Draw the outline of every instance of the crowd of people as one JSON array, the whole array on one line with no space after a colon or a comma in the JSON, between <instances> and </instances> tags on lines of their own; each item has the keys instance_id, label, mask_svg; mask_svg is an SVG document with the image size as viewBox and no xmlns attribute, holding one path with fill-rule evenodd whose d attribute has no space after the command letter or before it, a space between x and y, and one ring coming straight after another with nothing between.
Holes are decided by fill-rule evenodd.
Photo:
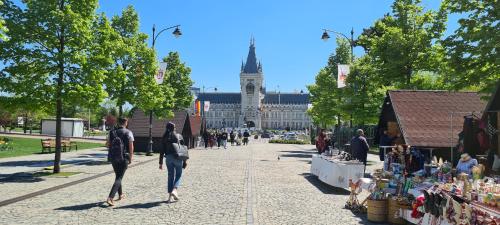
<instances>
[{"instance_id":1,"label":"crowd of people","mask_svg":"<svg viewBox=\"0 0 500 225\"><path fill-rule=\"evenodd\" d=\"M231 146L248 145L251 134L247 131L239 131L231 130L229 133L225 128L220 130L209 130L203 133L202 138L203 136L204 149L209 149L207 148L213 149L214 147L227 149L227 145L229 141Z\"/></svg>"}]
</instances>

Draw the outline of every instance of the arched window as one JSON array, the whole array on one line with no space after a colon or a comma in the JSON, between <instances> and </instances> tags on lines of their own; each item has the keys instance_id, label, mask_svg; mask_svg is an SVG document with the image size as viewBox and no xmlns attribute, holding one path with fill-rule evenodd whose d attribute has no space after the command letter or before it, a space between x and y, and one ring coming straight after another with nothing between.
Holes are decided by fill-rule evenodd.
<instances>
[{"instance_id":1,"label":"arched window","mask_svg":"<svg viewBox=\"0 0 500 225\"><path fill-rule=\"evenodd\" d=\"M246 88L246 92L249 96L250 95L254 94L255 88L254 84L250 83L248 84L247 84Z\"/></svg>"}]
</instances>

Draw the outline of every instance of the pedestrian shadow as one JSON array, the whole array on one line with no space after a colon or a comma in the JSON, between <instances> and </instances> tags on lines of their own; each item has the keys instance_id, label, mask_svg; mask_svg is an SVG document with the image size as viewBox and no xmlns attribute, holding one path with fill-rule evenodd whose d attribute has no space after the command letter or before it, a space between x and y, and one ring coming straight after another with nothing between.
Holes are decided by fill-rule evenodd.
<instances>
[{"instance_id":1,"label":"pedestrian shadow","mask_svg":"<svg viewBox=\"0 0 500 225\"><path fill-rule=\"evenodd\" d=\"M323 193L325 194L344 195L350 195L350 191L346 190L342 188L333 187L319 180L318 177L317 177L310 173L302 173L304 174L299 174L301 175L314 186Z\"/></svg>"},{"instance_id":2,"label":"pedestrian shadow","mask_svg":"<svg viewBox=\"0 0 500 225\"><path fill-rule=\"evenodd\" d=\"M71 206L67 206L54 209L55 210L73 211L88 210L92 208L100 207L101 208L107 208L108 206L103 202L96 202L94 203L90 203L78 205Z\"/></svg>"},{"instance_id":3,"label":"pedestrian shadow","mask_svg":"<svg viewBox=\"0 0 500 225\"><path fill-rule=\"evenodd\" d=\"M122 206L115 208L116 209L147 209L160 206L162 204L169 204L165 201L159 201L155 202L145 203L140 203L128 205Z\"/></svg>"}]
</instances>

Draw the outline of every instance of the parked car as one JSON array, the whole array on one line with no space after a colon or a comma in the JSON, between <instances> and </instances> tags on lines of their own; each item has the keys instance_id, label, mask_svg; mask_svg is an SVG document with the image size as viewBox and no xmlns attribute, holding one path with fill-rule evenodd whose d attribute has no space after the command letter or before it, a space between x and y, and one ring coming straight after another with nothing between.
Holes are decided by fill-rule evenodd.
<instances>
[{"instance_id":1,"label":"parked car","mask_svg":"<svg viewBox=\"0 0 500 225\"><path fill-rule=\"evenodd\" d=\"M294 133L289 133L285 135L284 138L286 140L298 140L298 136Z\"/></svg>"}]
</instances>

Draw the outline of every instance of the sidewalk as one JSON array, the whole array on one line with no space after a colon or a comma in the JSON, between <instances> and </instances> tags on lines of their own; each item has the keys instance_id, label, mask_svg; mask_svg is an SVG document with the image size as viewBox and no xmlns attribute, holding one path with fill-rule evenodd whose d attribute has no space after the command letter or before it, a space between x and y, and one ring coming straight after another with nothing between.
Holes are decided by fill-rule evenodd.
<instances>
[{"instance_id":1,"label":"sidewalk","mask_svg":"<svg viewBox=\"0 0 500 225\"><path fill-rule=\"evenodd\" d=\"M61 172L78 172L78 174L69 177L37 176L36 173L42 171L45 167L49 167L53 166L54 154L38 154L26 156L8 158L0 159L0 189L4 194L0 195L0 202L5 200L14 198L32 193L87 178L100 174L112 171L112 167L107 161L107 152L105 147L97 148L64 153L63 152L61 162ZM158 154L152 156L134 155L132 165L150 160L158 160Z\"/></svg>"}]
</instances>

